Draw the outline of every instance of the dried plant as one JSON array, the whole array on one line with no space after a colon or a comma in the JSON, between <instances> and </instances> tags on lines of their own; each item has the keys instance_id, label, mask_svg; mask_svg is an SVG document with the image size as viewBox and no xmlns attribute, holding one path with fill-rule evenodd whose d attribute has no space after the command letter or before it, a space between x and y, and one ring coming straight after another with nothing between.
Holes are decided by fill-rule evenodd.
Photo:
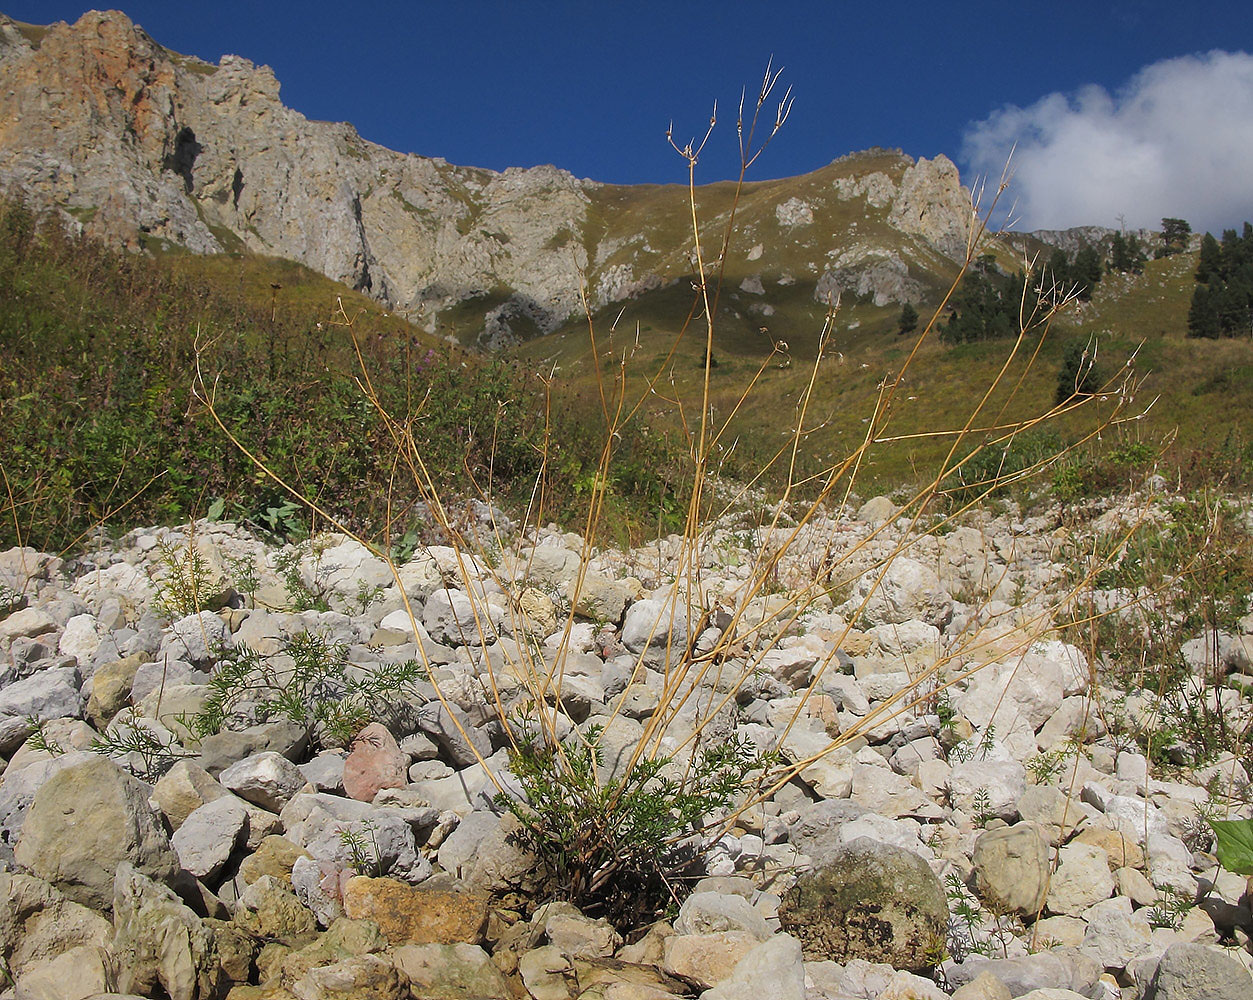
<instances>
[{"instance_id":1,"label":"dried plant","mask_svg":"<svg viewBox=\"0 0 1253 1000\"><path fill-rule=\"evenodd\" d=\"M554 796L565 795L572 814L620 816L638 800L651 818L666 817L659 835L667 846L716 840L742 813L825 756L903 714L927 711L995 656L1006 663L1056 628L1055 611L1069 603L1099 567L1055 595L1050 606L1023 622L1011 642L977 624L953 639L933 664L917 672L898 692L807 757L748 768L733 789L718 785L720 801L698 811L681 808L687 797L710 787L708 762L725 739L717 726L778 644L855 564L860 569L872 547L894 537L885 555L871 562L877 589L897 559L1005 486L1026 480L1112 425L1132 419L1137 380L1129 362L1093 393L1080 393L1026 416L1018 414L1020 391L1054 317L1070 303L1066 294L1037 295L1024 306L1003 364L958 427L898 432L909 402L901 388L965 272L993 239L986 222L1007 182L1002 178L985 213L972 205L965 260L955 281L896 372L883 378L860 444L818 473L801 473L805 437L822 422L810 412L816 384L830 373L830 340L839 303L832 300L786 441L747 481L732 483L719 478L720 457L733 447L734 421L772 366L791 362L788 343L776 338L726 413L715 415L711 402L719 292L746 173L786 122L791 108L791 91L774 100L779 73L769 68L755 100L736 117L742 162L726 224L712 243L698 210L696 165L717 123L716 107L702 138L680 145L669 130L667 139L686 165L694 304L659 365L640 373L633 349L603 338L584 294L604 445L584 497L581 558L559 634L545 645L527 642L501 647L484 672L483 683L531 802L516 809L522 818L541 816ZM605 721L565 736L558 721L579 596L584 593L620 444L637 426L646 403L668 402L688 440L686 512L655 637L666 634L659 703L614 777L597 767ZM822 576L803 586L781 578L781 569L799 546L813 545L814 530L829 511L844 509L860 473L877 449L924 438L946 442L944 457L899 509L909 529L896 538L884 524L847 552L821 551ZM476 641L486 645L497 638L476 578L485 569L507 594L516 589L516 580L492 568L487 550L511 550L493 515L484 532L461 530L440 468L430 468L411 430L421 409L399 414L384 407L360 348L358 382L394 445L393 478L410 478L426 506L430 521L452 545L462 588L474 601ZM704 584L708 566L729 521L761 491L768 471L780 475L783 486L765 505L750 553L745 584L734 597L714 595ZM578 861L563 871L568 892L621 885L611 837L618 823L569 823L542 836L559 838L552 851ZM978 460L1007 450L1019 437L1084 408L1096 409L1087 434L1069 446L1010 471ZM219 415L217 382L197 365L197 393L226 436L294 500L308 504L321 521L351 535L343 518L309 500L249 449ZM669 375L681 341L703 340L703 375L695 406L674 389ZM556 450L548 433L520 535L549 521L547 472ZM779 739L785 740L828 673L840 670L836 654L852 624L817 665ZM673 880L687 856L657 849L652 874L672 899L683 895L683 884ZM387 483L388 507L383 543L358 538L397 573L390 553L393 519ZM544 421L551 432L555 372L547 373ZM647 919L665 900L629 907L632 920ZM527 626L514 605L507 630L523 637ZM450 708L437 672L429 673L435 697ZM475 484L491 511L491 475ZM752 614L766 596L778 597L768 614ZM856 621L873 596L873 588L848 618ZM620 698L609 706L611 724L623 710ZM480 759L500 794L508 789ZM351 331L352 320L341 305L339 321ZM650 787L662 801L638 799ZM533 827L531 847L544 852ZM667 783L648 784L664 770ZM670 619L687 627L671 633Z\"/></svg>"}]
</instances>

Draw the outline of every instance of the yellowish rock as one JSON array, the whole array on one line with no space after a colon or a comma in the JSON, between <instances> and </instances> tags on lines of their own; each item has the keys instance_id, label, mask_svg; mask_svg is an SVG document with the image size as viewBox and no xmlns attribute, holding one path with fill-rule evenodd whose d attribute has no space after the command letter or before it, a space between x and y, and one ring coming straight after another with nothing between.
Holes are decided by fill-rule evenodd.
<instances>
[{"instance_id":1,"label":"yellowish rock","mask_svg":"<svg viewBox=\"0 0 1253 1000\"><path fill-rule=\"evenodd\" d=\"M349 918L374 920L391 945L436 943L441 944L480 943L487 923L489 896L484 892L425 889L392 879L359 876L349 879L343 890L343 910Z\"/></svg>"}]
</instances>

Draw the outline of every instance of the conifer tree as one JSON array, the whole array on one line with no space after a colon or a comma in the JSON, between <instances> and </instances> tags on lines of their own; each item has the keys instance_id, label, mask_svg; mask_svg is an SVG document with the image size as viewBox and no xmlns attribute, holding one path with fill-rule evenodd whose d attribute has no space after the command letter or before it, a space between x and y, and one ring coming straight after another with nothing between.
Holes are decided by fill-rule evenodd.
<instances>
[{"instance_id":1,"label":"conifer tree","mask_svg":"<svg viewBox=\"0 0 1253 1000\"><path fill-rule=\"evenodd\" d=\"M1128 270L1135 274L1143 273L1143 267L1147 260L1147 256L1136 234L1132 233L1127 236L1127 246Z\"/></svg>"},{"instance_id":2,"label":"conifer tree","mask_svg":"<svg viewBox=\"0 0 1253 1000\"><path fill-rule=\"evenodd\" d=\"M1190 224L1186 220L1175 218L1162 218L1161 222L1162 228L1162 243L1156 255L1158 258L1174 255L1186 249L1191 230Z\"/></svg>"},{"instance_id":3,"label":"conifer tree","mask_svg":"<svg viewBox=\"0 0 1253 1000\"><path fill-rule=\"evenodd\" d=\"M961 343L1013 336L1018 333L1021 322L1030 322L1039 313L1039 275L1029 276L1021 271L1009 276L992 275L989 268L980 269L976 267L968 275L950 302L951 315L949 321L939 328L941 339L949 343Z\"/></svg>"},{"instance_id":4,"label":"conifer tree","mask_svg":"<svg viewBox=\"0 0 1253 1000\"><path fill-rule=\"evenodd\" d=\"M1221 245L1209 232L1202 238L1194 292L1188 319L1188 334L1195 337L1253 336L1253 226L1246 222L1240 235L1233 229L1224 230Z\"/></svg>"},{"instance_id":5,"label":"conifer tree","mask_svg":"<svg viewBox=\"0 0 1253 1000\"><path fill-rule=\"evenodd\" d=\"M919 317L918 313L914 306L909 302L905 302L902 307L899 319L899 327L898 331L899 335L906 335L914 332L917 328Z\"/></svg>"},{"instance_id":6,"label":"conifer tree","mask_svg":"<svg viewBox=\"0 0 1253 1000\"><path fill-rule=\"evenodd\" d=\"M1125 272L1128 268L1129 260L1125 238L1121 232L1116 232L1113 237L1110 250L1109 271Z\"/></svg>"},{"instance_id":7,"label":"conifer tree","mask_svg":"<svg viewBox=\"0 0 1253 1000\"><path fill-rule=\"evenodd\" d=\"M1065 250L1059 248L1054 250L1050 256L1043 276L1042 287L1053 301L1060 301L1065 298L1075 283L1068 255Z\"/></svg>"},{"instance_id":8,"label":"conifer tree","mask_svg":"<svg viewBox=\"0 0 1253 1000\"><path fill-rule=\"evenodd\" d=\"M1077 395L1091 394L1100 387L1101 379L1088 353L1086 341L1076 339L1068 342L1064 351L1062 365L1058 375L1055 400L1059 405Z\"/></svg>"},{"instance_id":9,"label":"conifer tree","mask_svg":"<svg viewBox=\"0 0 1253 1000\"><path fill-rule=\"evenodd\" d=\"M1110 271L1128 272L1138 274L1142 272L1146 257L1136 234L1132 233L1125 236L1120 232L1116 232L1111 243L1111 255L1109 267Z\"/></svg>"},{"instance_id":10,"label":"conifer tree","mask_svg":"<svg viewBox=\"0 0 1253 1000\"><path fill-rule=\"evenodd\" d=\"M1090 246L1084 246L1077 254L1071 270L1074 282L1079 286L1079 297L1086 301L1090 299L1096 285L1100 282L1102 270L1100 256L1096 249Z\"/></svg>"},{"instance_id":11,"label":"conifer tree","mask_svg":"<svg viewBox=\"0 0 1253 1000\"><path fill-rule=\"evenodd\" d=\"M1192 337L1209 338L1217 338L1220 333L1218 313L1214 303L1214 296L1208 285L1200 284L1195 288L1188 316L1188 335Z\"/></svg>"},{"instance_id":12,"label":"conifer tree","mask_svg":"<svg viewBox=\"0 0 1253 1000\"><path fill-rule=\"evenodd\" d=\"M1205 284L1221 278L1221 249L1217 240L1208 231L1202 239L1198 266L1195 277L1197 282Z\"/></svg>"}]
</instances>

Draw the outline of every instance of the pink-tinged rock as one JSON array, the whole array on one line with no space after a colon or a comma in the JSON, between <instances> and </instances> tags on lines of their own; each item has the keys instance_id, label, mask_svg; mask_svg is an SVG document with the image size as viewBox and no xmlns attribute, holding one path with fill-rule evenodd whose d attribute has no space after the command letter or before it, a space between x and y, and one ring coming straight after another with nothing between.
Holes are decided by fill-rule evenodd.
<instances>
[{"instance_id":1,"label":"pink-tinged rock","mask_svg":"<svg viewBox=\"0 0 1253 1000\"><path fill-rule=\"evenodd\" d=\"M364 728L354 739L351 751L344 763L343 786L348 797L367 802L372 801L381 788L403 788L407 783L408 757L400 749L392 734L380 723L372 723Z\"/></svg>"}]
</instances>

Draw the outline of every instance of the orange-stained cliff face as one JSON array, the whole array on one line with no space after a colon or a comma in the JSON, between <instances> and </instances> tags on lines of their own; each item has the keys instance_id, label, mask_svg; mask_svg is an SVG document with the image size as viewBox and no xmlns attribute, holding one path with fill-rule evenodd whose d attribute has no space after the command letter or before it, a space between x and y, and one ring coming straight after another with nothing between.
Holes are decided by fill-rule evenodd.
<instances>
[{"instance_id":1,"label":"orange-stained cliff face","mask_svg":"<svg viewBox=\"0 0 1253 1000\"><path fill-rule=\"evenodd\" d=\"M136 249L160 241L203 253L239 248L293 258L331 277L404 307L443 305L505 285L527 298L543 326L574 311L579 301L578 272L566 255L554 269L550 247L558 235L580 230L587 200L581 182L552 167L498 174L392 152L362 140L350 124L312 122L282 105L273 72L232 55L215 65L165 50L120 12L87 13L74 24L35 28L0 18L0 189L61 210L92 235ZM487 232L467 224L472 216L493 217Z\"/></svg>"},{"instance_id":2,"label":"orange-stained cliff face","mask_svg":"<svg viewBox=\"0 0 1253 1000\"><path fill-rule=\"evenodd\" d=\"M189 203L182 212L168 210L160 173L173 155L179 131L177 102L178 70L166 52L119 12L88 12L75 25L55 24L30 39L10 21L0 26L0 44L5 50L0 66L5 85L0 88L0 178L8 189L18 188L38 201L55 203L90 221L88 229L105 238L137 248L139 232L151 233L205 251L219 248Z\"/></svg>"},{"instance_id":3,"label":"orange-stained cliff face","mask_svg":"<svg viewBox=\"0 0 1253 1000\"><path fill-rule=\"evenodd\" d=\"M87 13L74 28L58 25L48 33L28 65L25 80L33 85L42 85L59 103L59 112L69 121L86 109L92 122L108 130L120 124L156 166L169 150L172 137L167 133L174 114L174 68L148 36L118 13Z\"/></svg>"},{"instance_id":4,"label":"orange-stained cliff face","mask_svg":"<svg viewBox=\"0 0 1253 1000\"><path fill-rule=\"evenodd\" d=\"M74 126L86 120L101 124L125 121L140 134L150 133L153 123L153 104L167 97L173 82L173 72L161 73L157 65L157 47L121 14L89 12L76 25L52 24L32 46L16 29L6 32L6 43L17 52L10 54L9 88L0 94L0 136L7 141L12 131Z\"/></svg>"}]
</instances>

